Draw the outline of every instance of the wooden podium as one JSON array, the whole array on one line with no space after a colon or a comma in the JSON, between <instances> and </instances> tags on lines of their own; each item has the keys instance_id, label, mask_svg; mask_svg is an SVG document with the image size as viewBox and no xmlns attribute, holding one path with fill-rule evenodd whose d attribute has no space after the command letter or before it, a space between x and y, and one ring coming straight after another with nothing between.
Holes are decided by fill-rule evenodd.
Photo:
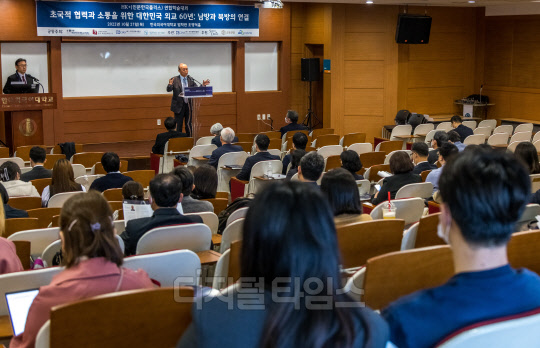
<instances>
[{"instance_id":1,"label":"wooden podium","mask_svg":"<svg viewBox=\"0 0 540 348\"><path fill-rule=\"evenodd\" d=\"M57 97L55 93L39 93L37 94L13 94L1 95L0 100L0 111L4 111L4 119L6 143L12 153L18 146L29 145L44 145L42 109L56 109L57 105Z\"/></svg>"}]
</instances>

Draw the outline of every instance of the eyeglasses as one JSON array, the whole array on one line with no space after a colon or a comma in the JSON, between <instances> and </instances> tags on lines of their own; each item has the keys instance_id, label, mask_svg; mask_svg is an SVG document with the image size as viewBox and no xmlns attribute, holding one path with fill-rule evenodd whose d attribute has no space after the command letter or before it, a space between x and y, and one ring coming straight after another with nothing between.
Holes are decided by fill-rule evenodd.
<instances>
[{"instance_id":1,"label":"eyeglasses","mask_svg":"<svg viewBox=\"0 0 540 348\"><path fill-rule=\"evenodd\" d=\"M18 67L26 67L29 65L25 64L19 64Z\"/></svg>"}]
</instances>

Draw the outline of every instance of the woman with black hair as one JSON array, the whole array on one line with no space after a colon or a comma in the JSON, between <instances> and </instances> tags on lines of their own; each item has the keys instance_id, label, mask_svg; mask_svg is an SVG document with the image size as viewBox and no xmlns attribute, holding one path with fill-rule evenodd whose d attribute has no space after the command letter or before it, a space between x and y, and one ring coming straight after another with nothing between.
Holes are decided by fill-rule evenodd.
<instances>
[{"instance_id":1,"label":"woman with black hair","mask_svg":"<svg viewBox=\"0 0 540 348\"><path fill-rule=\"evenodd\" d=\"M296 149L291 152L291 166L289 170L286 175L286 180L291 180L291 179L294 175L298 173L298 166L300 165L300 161L305 154L306 156L306 151L301 149Z\"/></svg>"},{"instance_id":2,"label":"woman with black hair","mask_svg":"<svg viewBox=\"0 0 540 348\"><path fill-rule=\"evenodd\" d=\"M529 174L540 174L540 166L538 154L536 147L530 142L520 142L516 147L514 153L515 156L524 163L529 171Z\"/></svg>"},{"instance_id":3,"label":"woman with black hair","mask_svg":"<svg viewBox=\"0 0 540 348\"><path fill-rule=\"evenodd\" d=\"M360 160L358 153L352 150L347 150L342 152L340 156L342 167L350 172L353 176L355 180L362 180L365 178L361 175L356 173L361 170L363 166Z\"/></svg>"},{"instance_id":4,"label":"woman with black hair","mask_svg":"<svg viewBox=\"0 0 540 348\"><path fill-rule=\"evenodd\" d=\"M308 184L299 182L277 182L271 184L256 196L247 213L244 225L241 255L241 281L226 290L226 295L200 301L194 305L192 324L179 342L178 347L286 347L308 347L312 348L335 347L385 347L388 337L387 324L370 309L364 308L341 291L340 260L335 229L331 210L320 190Z\"/></svg>"}]
</instances>

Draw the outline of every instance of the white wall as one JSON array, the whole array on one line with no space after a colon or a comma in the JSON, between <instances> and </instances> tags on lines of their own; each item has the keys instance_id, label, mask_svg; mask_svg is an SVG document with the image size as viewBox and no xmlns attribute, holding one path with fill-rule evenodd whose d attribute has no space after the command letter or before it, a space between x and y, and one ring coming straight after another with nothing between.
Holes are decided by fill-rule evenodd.
<instances>
[{"instance_id":1,"label":"white wall","mask_svg":"<svg viewBox=\"0 0 540 348\"><path fill-rule=\"evenodd\" d=\"M278 90L278 44L274 42L254 42L254 43L245 43L245 91L273 91Z\"/></svg>"}]
</instances>

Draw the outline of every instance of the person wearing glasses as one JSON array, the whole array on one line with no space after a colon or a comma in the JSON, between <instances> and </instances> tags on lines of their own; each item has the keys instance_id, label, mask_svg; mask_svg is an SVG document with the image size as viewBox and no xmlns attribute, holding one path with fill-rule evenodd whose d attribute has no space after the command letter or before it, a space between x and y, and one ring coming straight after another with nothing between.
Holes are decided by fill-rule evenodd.
<instances>
[{"instance_id":1,"label":"person wearing glasses","mask_svg":"<svg viewBox=\"0 0 540 348\"><path fill-rule=\"evenodd\" d=\"M32 85L37 84L38 80L32 76L26 73L26 71L28 66L25 58L18 58L15 63L16 72L12 75L8 76L6 83L4 86L3 91L4 94L23 93L37 93L39 87L32 88L22 89L22 87L17 90L13 87L14 83L19 86L22 82L25 85Z\"/></svg>"}]
</instances>

